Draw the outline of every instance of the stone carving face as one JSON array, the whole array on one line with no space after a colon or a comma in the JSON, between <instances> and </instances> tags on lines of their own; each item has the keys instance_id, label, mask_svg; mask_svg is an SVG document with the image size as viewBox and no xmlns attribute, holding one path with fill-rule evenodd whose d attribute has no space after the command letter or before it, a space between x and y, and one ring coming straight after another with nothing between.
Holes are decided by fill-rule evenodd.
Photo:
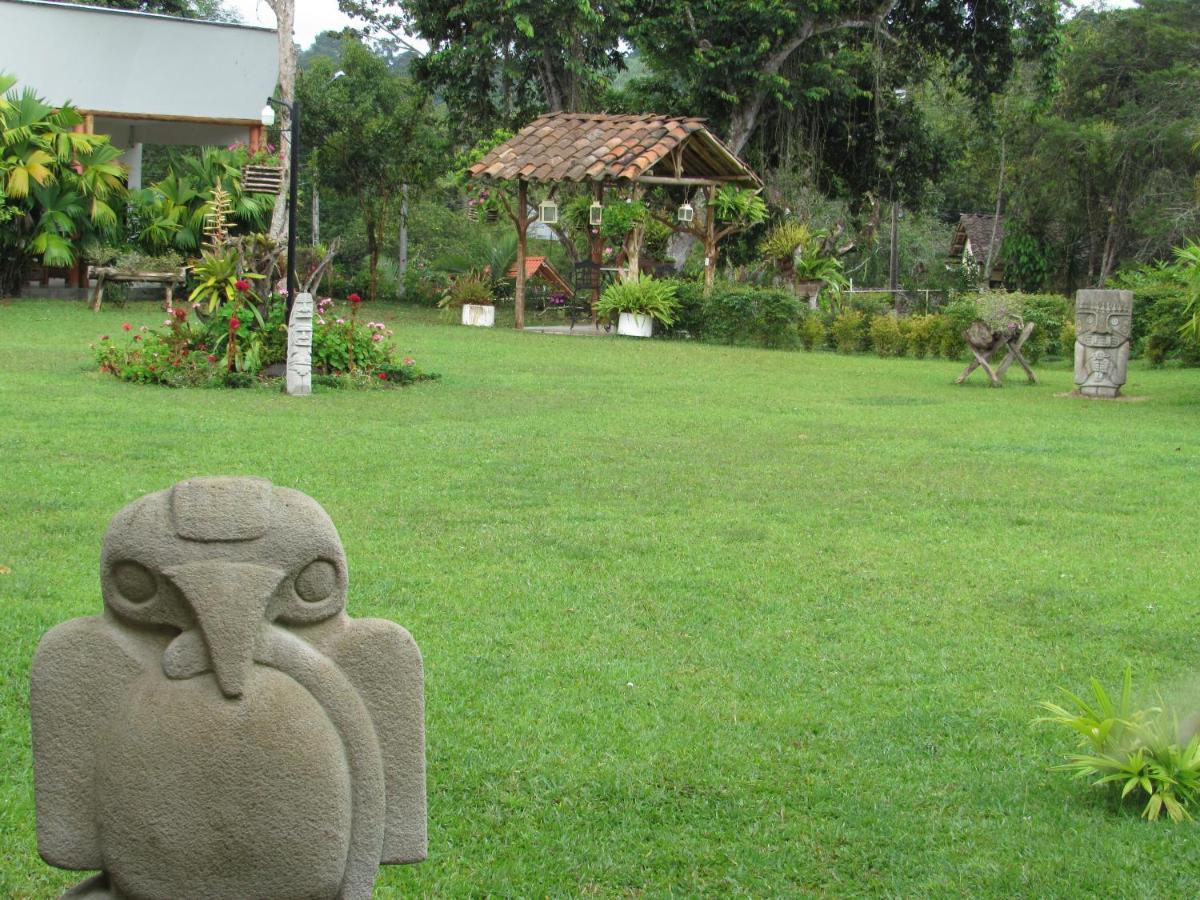
<instances>
[{"instance_id":1,"label":"stone carving face","mask_svg":"<svg viewBox=\"0 0 1200 900\"><path fill-rule=\"evenodd\" d=\"M312 341L313 328L312 323L314 308L312 296L306 293L297 294L293 305L288 327L288 351L285 380L287 392L294 395L305 395L311 392Z\"/></svg>"},{"instance_id":2,"label":"stone carving face","mask_svg":"<svg viewBox=\"0 0 1200 900\"><path fill-rule=\"evenodd\" d=\"M1132 298L1120 296L1129 292L1103 291L1080 292L1083 296L1077 299L1076 316L1076 326L1077 340L1086 346L1094 348L1116 348L1128 342L1131 334L1132 312ZM1098 297L1097 294L1110 294L1114 297Z\"/></svg>"},{"instance_id":3,"label":"stone carving face","mask_svg":"<svg viewBox=\"0 0 1200 900\"><path fill-rule=\"evenodd\" d=\"M1115 398L1126 379L1132 319L1133 296L1129 291L1081 290L1076 294L1076 322L1075 381L1081 393L1087 396Z\"/></svg>"},{"instance_id":4,"label":"stone carving face","mask_svg":"<svg viewBox=\"0 0 1200 900\"><path fill-rule=\"evenodd\" d=\"M324 510L306 495L253 478L197 478L137 500L116 515L104 540L100 574L105 616L64 622L45 636L35 657L31 685L39 849L48 862L68 868L103 869L94 887L136 897L369 897L380 862L414 862L425 856L424 752L420 654L408 633L391 622L346 617L347 563L339 537ZM319 839L296 843L299 832Z\"/></svg>"}]
</instances>

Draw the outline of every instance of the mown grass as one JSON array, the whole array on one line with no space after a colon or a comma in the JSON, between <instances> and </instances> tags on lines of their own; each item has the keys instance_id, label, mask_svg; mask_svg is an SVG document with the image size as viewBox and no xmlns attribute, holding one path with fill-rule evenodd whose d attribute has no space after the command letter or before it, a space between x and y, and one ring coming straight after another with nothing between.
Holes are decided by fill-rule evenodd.
<instances>
[{"instance_id":1,"label":"mown grass","mask_svg":"<svg viewBox=\"0 0 1200 900\"><path fill-rule=\"evenodd\" d=\"M49 869L36 857L27 711L28 665L39 636L55 622L100 610L96 564L108 518L133 498L198 473L253 473L310 493L337 522L351 563L351 612L392 617L412 630L425 652L431 859L382 874L377 895L579 895L1198 896L1195 825L1148 824L1049 768L1070 745L1066 735L1030 725L1037 701L1096 674L1115 681L1127 659L1141 682L1196 700L1197 646L1200 373L1133 368L1128 389L1144 403L1067 400L1072 378L1066 364L1041 365L1042 387L952 385L961 364L617 340L586 340L451 327L405 308L387 310L402 349L445 378L402 391L324 392L302 401L263 391L180 391L128 385L90 371L87 342L125 320L154 323L161 315L148 305L91 313L74 303L18 301L0 306L0 559L0 664L3 668L0 896L53 896L79 877Z\"/></svg>"}]
</instances>

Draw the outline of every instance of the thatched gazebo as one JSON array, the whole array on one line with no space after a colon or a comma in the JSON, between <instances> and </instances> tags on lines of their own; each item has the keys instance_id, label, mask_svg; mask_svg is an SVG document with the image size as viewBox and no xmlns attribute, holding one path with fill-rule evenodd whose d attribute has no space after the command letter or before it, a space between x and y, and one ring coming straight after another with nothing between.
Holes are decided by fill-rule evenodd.
<instances>
[{"instance_id":1,"label":"thatched gazebo","mask_svg":"<svg viewBox=\"0 0 1200 900\"><path fill-rule=\"evenodd\" d=\"M706 190L704 230L709 242L714 243L715 221L712 201L715 190L724 185L761 188L760 178L709 132L700 118L653 115L619 115L559 112L537 118L508 141L494 148L468 170L472 178L517 183L517 204L508 210L516 225L518 238L515 294L516 328L524 326L526 230L538 218L530 213L528 190L530 182L549 186L567 182L591 183L594 201L602 204L606 186L666 185ZM591 240L592 262L599 265L600 240Z\"/></svg>"}]
</instances>

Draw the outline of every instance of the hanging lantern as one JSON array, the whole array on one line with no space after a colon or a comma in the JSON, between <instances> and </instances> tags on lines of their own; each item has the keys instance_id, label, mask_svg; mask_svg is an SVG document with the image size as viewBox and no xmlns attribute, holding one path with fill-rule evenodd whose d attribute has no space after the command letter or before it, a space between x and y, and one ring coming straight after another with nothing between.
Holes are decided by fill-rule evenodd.
<instances>
[{"instance_id":1,"label":"hanging lantern","mask_svg":"<svg viewBox=\"0 0 1200 900\"><path fill-rule=\"evenodd\" d=\"M542 223L549 225L557 224L559 211L557 205L553 200L547 199L540 204L539 213L540 219Z\"/></svg>"},{"instance_id":2,"label":"hanging lantern","mask_svg":"<svg viewBox=\"0 0 1200 900\"><path fill-rule=\"evenodd\" d=\"M695 213L693 208L690 203L685 201L678 209L677 217L679 222L684 224L693 222Z\"/></svg>"},{"instance_id":3,"label":"hanging lantern","mask_svg":"<svg viewBox=\"0 0 1200 900\"><path fill-rule=\"evenodd\" d=\"M598 200L594 200L589 207L589 225L599 227L602 223L603 206Z\"/></svg>"}]
</instances>

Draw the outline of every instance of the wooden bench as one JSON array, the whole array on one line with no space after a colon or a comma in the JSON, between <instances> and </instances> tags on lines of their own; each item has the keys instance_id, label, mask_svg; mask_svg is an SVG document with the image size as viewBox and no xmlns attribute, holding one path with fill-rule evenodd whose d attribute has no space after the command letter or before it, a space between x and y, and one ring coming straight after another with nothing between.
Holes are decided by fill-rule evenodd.
<instances>
[{"instance_id":1,"label":"wooden bench","mask_svg":"<svg viewBox=\"0 0 1200 900\"><path fill-rule=\"evenodd\" d=\"M169 272L134 272L124 271L111 267L92 267L89 274L96 279L91 306L94 311L99 311L102 303L105 283L109 281L129 283L160 283L165 285L165 307L169 309L172 305L175 285L182 286L186 281L186 269Z\"/></svg>"}]
</instances>

